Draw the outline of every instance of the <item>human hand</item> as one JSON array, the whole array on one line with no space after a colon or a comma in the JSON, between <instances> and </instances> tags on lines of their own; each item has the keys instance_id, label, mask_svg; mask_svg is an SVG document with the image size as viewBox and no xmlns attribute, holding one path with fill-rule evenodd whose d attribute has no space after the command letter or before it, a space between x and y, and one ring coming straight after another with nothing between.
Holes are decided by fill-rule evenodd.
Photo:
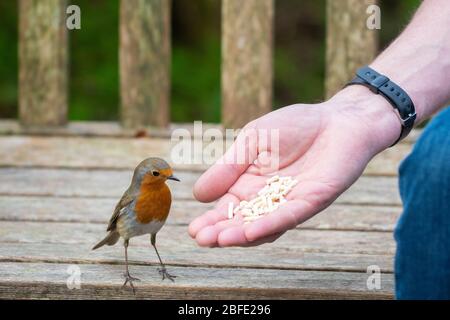
<instances>
[{"instance_id":1,"label":"human hand","mask_svg":"<svg viewBox=\"0 0 450 320\"><path fill-rule=\"evenodd\" d=\"M251 246L273 241L289 230L313 216L327 207L343 192L357 180L372 157L392 144L400 133L400 123L390 105L383 98L369 92L366 88L354 86L345 89L326 102L313 105L293 105L272 112L249 123L239 135L232 146L219 161L206 171L197 181L194 188L194 195L199 201L210 202L220 198L214 209L209 211L192 221L189 227L189 234L202 246ZM264 186L267 179L274 174L293 177L299 181L286 197L288 201L275 210L262 218L245 225L243 219L237 216L233 219L228 219L227 213L228 203L233 202L235 207L243 200L250 200ZM270 144L261 142L254 133L265 129L267 133L274 128L279 130L279 147L276 151ZM246 161L237 161L239 152L244 150L247 156ZM267 166L276 157L278 161L278 167Z\"/></svg>"}]
</instances>

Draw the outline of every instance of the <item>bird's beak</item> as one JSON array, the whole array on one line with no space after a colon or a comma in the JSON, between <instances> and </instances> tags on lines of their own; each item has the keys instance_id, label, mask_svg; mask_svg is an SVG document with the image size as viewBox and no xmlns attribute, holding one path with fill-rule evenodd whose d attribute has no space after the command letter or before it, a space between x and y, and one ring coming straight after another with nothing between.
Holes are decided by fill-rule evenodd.
<instances>
[{"instance_id":1,"label":"bird's beak","mask_svg":"<svg viewBox=\"0 0 450 320\"><path fill-rule=\"evenodd\" d=\"M171 175L167 177L167 179L176 181L180 182L180 180L176 177L173 175Z\"/></svg>"}]
</instances>

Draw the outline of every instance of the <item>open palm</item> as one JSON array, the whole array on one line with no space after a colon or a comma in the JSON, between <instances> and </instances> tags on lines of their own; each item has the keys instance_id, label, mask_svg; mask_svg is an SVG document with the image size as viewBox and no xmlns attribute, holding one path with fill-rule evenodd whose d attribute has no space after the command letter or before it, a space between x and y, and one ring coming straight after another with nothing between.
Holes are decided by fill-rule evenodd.
<instances>
[{"instance_id":1,"label":"open palm","mask_svg":"<svg viewBox=\"0 0 450 320\"><path fill-rule=\"evenodd\" d=\"M233 145L219 161L203 174L195 184L194 195L199 201L208 202L219 199L214 209L195 219L189 226L189 234L202 246L242 246L257 245L275 240L285 232L308 219L328 206L360 176L370 159L380 150L375 145L373 135L368 134L368 123L360 120L358 116L347 113L326 103L312 105L292 105L270 113L248 124L237 138ZM299 181L287 196L288 201L271 213L249 224L244 224L243 218L238 216L233 219L228 219L227 210L229 202L233 202L235 207L240 201L252 199L265 184L266 180L273 174L293 177ZM279 129L279 148L275 151L267 142L263 142L259 139L246 139L245 131L270 132L271 129ZM248 156L244 163L236 161L237 153L244 148ZM279 166L275 168L267 165L276 156Z\"/></svg>"}]
</instances>

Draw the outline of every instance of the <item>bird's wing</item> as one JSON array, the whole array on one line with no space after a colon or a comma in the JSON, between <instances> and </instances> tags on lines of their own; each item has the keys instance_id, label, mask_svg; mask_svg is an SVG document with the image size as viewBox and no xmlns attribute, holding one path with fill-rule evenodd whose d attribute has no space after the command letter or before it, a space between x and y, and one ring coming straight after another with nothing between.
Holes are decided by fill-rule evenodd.
<instances>
[{"instance_id":1,"label":"bird's wing","mask_svg":"<svg viewBox=\"0 0 450 320\"><path fill-rule=\"evenodd\" d=\"M135 197L134 195L129 193L130 192L125 192L120 200L117 204L115 208L112 216L109 221L108 228L107 226L107 231L111 231L115 229L117 220L118 219L123 208L130 204L133 201Z\"/></svg>"}]
</instances>

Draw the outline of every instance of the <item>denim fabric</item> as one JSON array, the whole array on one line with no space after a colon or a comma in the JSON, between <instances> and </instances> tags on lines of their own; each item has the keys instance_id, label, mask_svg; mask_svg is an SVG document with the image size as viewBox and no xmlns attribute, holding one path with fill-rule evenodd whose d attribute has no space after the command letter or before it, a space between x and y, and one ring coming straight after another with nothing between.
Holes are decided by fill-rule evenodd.
<instances>
[{"instance_id":1,"label":"denim fabric","mask_svg":"<svg viewBox=\"0 0 450 320\"><path fill-rule=\"evenodd\" d=\"M396 295L397 299L450 299L450 106L438 114L426 127L423 133L415 145L411 154L401 163L399 171L400 181L399 179L400 194L403 202L404 210L399 220L394 234L397 244L395 263Z\"/></svg>"}]
</instances>

